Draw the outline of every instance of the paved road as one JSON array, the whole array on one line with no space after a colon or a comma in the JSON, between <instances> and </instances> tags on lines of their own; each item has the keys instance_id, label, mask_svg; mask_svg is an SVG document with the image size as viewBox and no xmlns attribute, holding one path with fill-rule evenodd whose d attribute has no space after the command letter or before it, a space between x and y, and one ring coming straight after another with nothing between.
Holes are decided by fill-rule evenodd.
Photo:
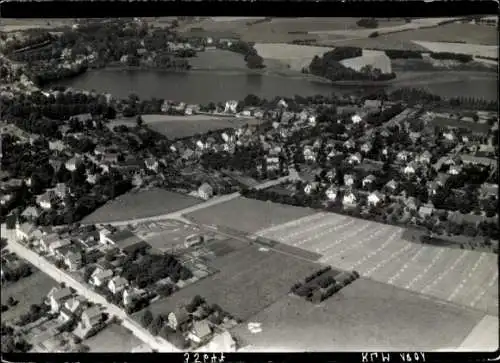
<instances>
[{"instance_id":1,"label":"paved road","mask_svg":"<svg viewBox=\"0 0 500 363\"><path fill-rule=\"evenodd\" d=\"M179 352L178 349L163 339L152 336L147 330L143 328L127 315L124 311L113 305L107 302L105 298L93 291L88 287L73 278L64 271L58 269L52 264L34 252L24 246L13 238L12 233L8 232L2 224L2 236L8 238L8 248L13 252L25 259L58 282L64 282L68 286L72 287L80 294L90 301L96 304L101 304L110 315L118 316L123 322L123 326L130 330L140 339L155 349L160 352Z\"/></svg>"},{"instance_id":2,"label":"paved road","mask_svg":"<svg viewBox=\"0 0 500 363\"><path fill-rule=\"evenodd\" d=\"M116 226L152 221L168 219L175 219L185 223L192 224L192 222L182 216L196 211L235 199L242 195L238 192L229 194L215 197L207 201L181 210L174 212L150 217L134 219L130 220L105 223ZM295 174L291 171L290 175L273 180L265 182L254 187L254 189L265 189L279 184L282 182L296 178Z\"/></svg>"}]
</instances>

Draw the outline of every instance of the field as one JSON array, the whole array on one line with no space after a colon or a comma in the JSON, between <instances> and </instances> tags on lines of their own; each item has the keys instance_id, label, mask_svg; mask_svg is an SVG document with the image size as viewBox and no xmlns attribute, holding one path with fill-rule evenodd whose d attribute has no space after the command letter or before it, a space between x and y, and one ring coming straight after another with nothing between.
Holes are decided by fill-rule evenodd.
<instances>
[{"instance_id":1,"label":"field","mask_svg":"<svg viewBox=\"0 0 500 363\"><path fill-rule=\"evenodd\" d=\"M465 128L467 128L474 132L480 132L486 134L488 133L490 127L488 124L482 123L477 122L477 123L442 117L437 117L431 120L431 124L435 126Z\"/></svg>"},{"instance_id":2,"label":"field","mask_svg":"<svg viewBox=\"0 0 500 363\"><path fill-rule=\"evenodd\" d=\"M239 70L241 69L246 71L248 68L244 60L244 56L238 53L233 52L225 50L217 49L212 50L206 50L203 52L199 52L196 57L190 59L189 62L193 69L205 69L214 70L218 69L231 70Z\"/></svg>"},{"instance_id":3,"label":"field","mask_svg":"<svg viewBox=\"0 0 500 363\"><path fill-rule=\"evenodd\" d=\"M34 28L39 29L49 29L66 26L71 26L75 23L75 19L60 19L56 18L50 19L51 18L41 19L9 19L3 18L0 23L0 31L2 32L21 31Z\"/></svg>"},{"instance_id":4,"label":"field","mask_svg":"<svg viewBox=\"0 0 500 363\"><path fill-rule=\"evenodd\" d=\"M499 333L499 322L497 316L486 315L476 326L462 343L460 348L466 351L483 351L481 352L489 351L491 352L498 351Z\"/></svg>"},{"instance_id":5,"label":"field","mask_svg":"<svg viewBox=\"0 0 500 363\"><path fill-rule=\"evenodd\" d=\"M10 296L14 297L18 302L17 306L11 307L10 306L8 311L2 313L2 322L7 322L16 320L22 314L27 312L31 304L40 304L45 298L52 287L57 286L57 282L53 280L47 275L40 271L36 271L30 276L22 279L17 282L6 285L8 286L2 285L1 292L1 304L6 305L7 301Z\"/></svg>"},{"instance_id":6,"label":"field","mask_svg":"<svg viewBox=\"0 0 500 363\"><path fill-rule=\"evenodd\" d=\"M403 238L404 229L331 213L319 213L302 219L266 230L261 231L259 235L324 255L319 261L344 270L357 270L362 276L420 293L429 295L458 304L488 312L493 315L498 315L498 256L494 254L438 247L408 241Z\"/></svg>"},{"instance_id":7,"label":"field","mask_svg":"<svg viewBox=\"0 0 500 363\"><path fill-rule=\"evenodd\" d=\"M183 138L192 136L198 133L205 133L212 130L231 128L238 128L246 124L258 124L259 120L231 117L221 117L201 115L185 116L153 115L143 115L143 119L149 128L171 139ZM132 121L135 125L135 120Z\"/></svg>"},{"instance_id":8,"label":"field","mask_svg":"<svg viewBox=\"0 0 500 363\"><path fill-rule=\"evenodd\" d=\"M150 306L150 310L155 314L170 312L180 305L190 301L197 294L205 298L210 304L217 304L237 318L245 320L254 315L287 294L293 284L320 268L319 265L296 257L269 250L265 250L255 245L240 246L235 244L235 250L211 261L208 267L216 268L218 272L187 287L182 289L163 301L157 301ZM226 242L231 244L231 239ZM137 313L137 318L142 313Z\"/></svg>"},{"instance_id":9,"label":"field","mask_svg":"<svg viewBox=\"0 0 500 363\"><path fill-rule=\"evenodd\" d=\"M133 191L123 195L107 203L83 219L83 223L102 223L143 218L174 212L201 203L199 199L185 195L161 189L151 189L151 190L135 192Z\"/></svg>"},{"instance_id":10,"label":"field","mask_svg":"<svg viewBox=\"0 0 500 363\"><path fill-rule=\"evenodd\" d=\"M261 201L241 197L227 202L218 204L214 206L196 211L187 215L187 217L193 218L202 224L211 225L219 225L248 233L254 233L260 230L284 223L315 213L312 209L296 207Z\"/></svg>"},{"instance_id":11,"label":"field","mask_svg":"<svg viewBox=\"0 0 500 363\"><path fill-rule=\"evenodd\" d=\"M194 225L190 225L174 220L166 220L162 221L155 221L140 223L132 223L132 231L138 236L144 240L154 248L164 252L175 249L183 244L186 237L200 232L200 228Z\"/></svg>"},{"instance_id":12,"label":"field","mask_svg":"<svg viewBox=\"0 0 500 363\"><path fill-rule=\"evenodd\" d=\"M466 43L468 44L452 43L446 42L424 41L414 41L414 43L424 47L430 51L435 52L444 52L457 53L468 54L474 56L481 56L485 57L498 58L498 45L481 45Z\"/></svg>"},{"instance_id":13,"label":"field","mask_svg":"<svg viewBox=\"0 0 500 363\"><path fill-rule=\"evenodd\" d=\"M313 304L295 296L286 296L251 318L249 322L261 323L262 332L254 334L249 331L246 324L241 324L231 331L246 344L251 345L244 351L258 351L262 347L269 351L352 351L356 350L371 351L425 351L448 347L457 347L483 316L481 312L466 309L426 298L417 294L385 284L366 279L359 279L346 287L332 297L319 304Z\"/></svg>"},{"instance_id":14,"label":"field","mask_svg":"<svg viewBox=\"0 0 500 363\"><path fill-rule=\"evenodd\" d=\"M83 343L89 346L92 353L98 352L103 353L124 353L129 352L134 348L142 344L142 341L133 335L130 331L118 324L111 324L94 336L84 341Z\"/></svg>"},{"instance_id":15,"label":"field","mask_svg":"<svg viewBox=\"0 0 500 363\"><path fill-rule=\"evenodd\" d=\"M259 55L264 58L265 62L269 60L272 61L279 61L290 66L290 69L300 71L304 67L308 67L315 55L320 56L334 48L328 47L322 47L299 45L276 43L273 44L269 43L256 43L254 47Z\"/></svg>"}]
</instances>

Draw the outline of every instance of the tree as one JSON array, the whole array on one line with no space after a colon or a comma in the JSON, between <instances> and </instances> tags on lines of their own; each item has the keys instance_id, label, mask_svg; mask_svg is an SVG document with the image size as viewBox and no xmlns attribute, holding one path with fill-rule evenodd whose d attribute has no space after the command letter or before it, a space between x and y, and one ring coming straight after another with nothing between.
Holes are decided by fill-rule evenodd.
<instances>
[{"instance_id":1,"label":"tree","mask_svg":"<svg viewBox=\"0 0 500 363\"><path fill-rule=\"evenodd\" d=\"M159 316L154 317L149 327L149 331L150 331L152 335L157 336L159 333L164 324L164 320L162 316L161 315L157 315Z\"/></svg>"},{"instance_id":2,"label":"tree","mask_svg":"<svg viewBox=\"0 0 500 363\"><path fill-rule=\"evenodd\" d=\"M142 127L144 123L143 119L141 115L138 115L136 119L136 123L138 127Z\"/></svg>"},{"instance_id":3,"label":"tree","mask_svg":"<svg viewBox=\"0 0 500 363\"><path fill-rule=\"evenodd\" d=\"M10 306L15 306L17 304L17 300L15 299L13 298L15 297L10 296L7 301L7 304Z\"/></svg>"},{"instance_id":4,"label":"tree","mask_svg":"<svg viewBox=\"0 0 500 363\"><path fill-rule=\"evenodd\" d=\"M154 317L152 313L148 308L144 313L141 318L141 324L144 328L148 328L152 322Z\"/></svg>"}]
</instances>

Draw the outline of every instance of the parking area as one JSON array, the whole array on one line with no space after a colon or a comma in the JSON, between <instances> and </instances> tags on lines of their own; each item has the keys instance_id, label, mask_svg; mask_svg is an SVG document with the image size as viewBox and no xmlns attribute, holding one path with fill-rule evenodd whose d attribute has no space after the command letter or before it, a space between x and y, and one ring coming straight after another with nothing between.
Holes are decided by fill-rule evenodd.
<instances>
[{"instance_id":1,"label":"parking area","mask_svg":"<svg viewBox=\"0 0 500 363\"><path fill-rule=\"evenodd\" d=\"M362 276L420 293L429 295L465 306L482 310L498 316L498 257L494 254L424 245L403 239L404 228L391 226L331 213L318 213L313 215L259 232L263 237L276 240L286 244L318 253L323 255L319 262L330 264L335 267L348 270L357 270Z\"/></svg>"}]
</instances>

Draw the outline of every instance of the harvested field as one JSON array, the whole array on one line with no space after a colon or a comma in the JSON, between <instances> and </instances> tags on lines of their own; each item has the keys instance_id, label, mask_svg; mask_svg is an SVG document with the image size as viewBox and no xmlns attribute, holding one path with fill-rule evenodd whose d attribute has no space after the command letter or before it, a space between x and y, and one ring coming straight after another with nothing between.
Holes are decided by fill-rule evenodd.
<instances>
[{"instance_id":1,"label":"harvested field","mask_svg":"<svg viewBox=\"0 0 500 363\"><path fill-rule=\"evenodd\" d=\"M469 307L482 310L494 315L498 315L498 256L491 253L452 249L414 243L404 239L404 228L391 226L331 213L320 213L277 227L257 233L267 238L273 239L289 245L322 254L324 256L318 261L345 270L356 270L363 276L379 281Z\"/></svg>"},{"instance_id":2,"label":"harvested field","mask_svg":"<svg viewBox=\"0 0 500 363\"><path fill-rule=\"evenodd\" d=\"M47 29L47 30L55 28L67 26L71 26L75 23L75 19L60 19L56 18L34 19L12 19L2 18L0 25L0 31L3 32L22 31L30 29Z\"/></svg>"},{"instance_id":3,"label":"harvested field","mask_svg":"<svg viewBox=\"0 0 500 363\"><path fill-rule=\"evenodd\" d=\"M257 351L262 348L274 351L352 351L356 350L369 351L425 351L447 347L458 347L463 340L484 314L430 299L414 293L385 284L365 279L358 279L319 305L313 304L295 296L286 296L251 318L249 322L259 323L263 332L252 334L245 323L233 328L232 333L250 346L245 351Z\"/></svg>"},{"instance_id":4,"label":"harvested field","mask_svg":"<svg viewBox=\"0 0 500 363\"><path fill-rule=\"evenodd\" d=\"M146 191L130 192L115 199L107 203L83 219L83 223L103 223L149 217L174 212L200 203L202 200L185 195L161 189L152 189Z\"/></svg>"},{"instance_id":5,"label":"harvested field","mask_svg":"<svg viewBox=\"0 0 500 363\"><path fill-rule=\"evenodd\" d=\"M178 291L166 299L153 303L149 309L155 314L166 314L180 305L188 302L197 294L203 297L211 304L215 303L239 319L246 320L288 293L293 284L320 268L318 264L310 262L270 250L266 251L260 250L258 246L249 245L245 248L238 248L236 251L214 260L210 265L219 272ZM140 312L134 316L140 318Z\"/></svg>"},{"instance_id":6,"label":"harvested field","mask_svg":"<svg viewBox=\"0 0 500 363\"><path fill-rule=\"evenodd\" d=\"M134 348L142 344L142 341L133 335L133 333L122 326L117 324L111 324L94 336L84 341L83 343L89 346L92 353L124 353L129 352Z\"/></svg>"},{"instance_id":7,"label":"harvested field","mask_svg":"<svg viewBox=\"0 0 500 363\"><path fill-rule=\"evenodd\" d=\"M474 56L479 56L497 58L498 56L498 45L486 45L470 44L452 43L428 41L415 41L413 42L433 52L444 52L457 53L468 54Z\"/></svg>"},{"instance_id":8,"label":"harvested field","mask_svg":"<svg viewBox=\"0 0 500 363\"><path fill-rule=\"evenodd\" d=\"M374 38L347 38L343 39L339 38L339 35L329 35L322 36L322 40L317 43L324 46L348 46L371 49L379 49L383 50L388 49L406 50L425 51L428 49L411 41L406 41L395 39L394 34L384 35Z\"/></svg>"},{"instance_id":9,"label":"harvested field","mask_svg":"<svg viewBox=\"0 0 500 363\"><path fill-rule=\"evenodd\" d=\"M203 115L183 116L155 115L144 115L143 119L150 129L162 134L171 139L185 138L186 137L192 136L198 133L202 134L212 130L231 128L238 128L246 124L257 124L261 121L253 119L230 117L220 117Z\"/></svg>"},{"instance_id":10,"label":"harvested field","mask_svg":"<svg viewBox=\"0 0 500 363\"><path fill-rule=\"evenodd\" d=\"M490 126L487 124L477 122L477 123L447 118L441 117L437 117L430 121L432 125L437 126L448 127L465 128L469 129L474 132L480 132L486 134L488 133Z\"/></svg>"},{"instance_id":11,"label":"harvested field","mask_svg":"<svg viewBox=\"0 0 500 363\"><path fill-rule=\"evenodd\" d=\"M240 197L231 201L196 211L187 215L187 217L193 218L203 224L210 225L218 225L227 227L249 233L254 233L262 229L282 224L295 219L314 214L314 210L306 208L301 208Z\"/></svg>"},{"instance_id":12,"label":"harvested field","mask_svg":"<svg viewBox=\"0 0 500 363\"><path fill-rule=\"evenodd\" d=\"M499 333L499 322L497 316L486 315L474 328L461 345L460 348L466 351L476 351L481 352L490 351L488 352L498 351Z\"/></svg>"},{"instance_id":13,"label":"harvested field","mask_svg":"<svg viewBox=\"0 0 500 363\"><path fill-rule=\"evenodd\" d=\"M328 47L322 47L299 45L276 43L273 44L269 43L256 43L254 46L260 56L264 58L264 60L278 60L290 66L290 69L299 71L304 67L308 67L315 55L320 56L334 48Z\"/></svg>"},{"instance_id":14,"label":"harvested field","mask_svg":"<svg viewBox=\"0 0 500 363\"><path fill-rule=\"evenodd\" d=\"M196 57L190 59L189 62L193 69L216 70L216 69L231 70L241 70L239 69L247 70L248 68L242 54L237 53L225 50L217 49L212 50L206 50L203 52L199 52Z\"/></svg>"},{"instance_id":15,"label":"harvested field","mask_svg":"<svg viewBox=\"0 0 500 363\"><path fill-rule=\"evenodd\" d=\"M1 314L2 318L2 322L10 322L18 319L20 315L29 311L30 304L40 304L49 292L51 288L58 285L57 282L41 271L35 271L32 275L22 279L17 282L6 285L2 284L1 291L1 304L6 305L9 297L11 296L17 300L18 304L12 307L9 306L9 310Z\"/></svg>"}]
</instances>

